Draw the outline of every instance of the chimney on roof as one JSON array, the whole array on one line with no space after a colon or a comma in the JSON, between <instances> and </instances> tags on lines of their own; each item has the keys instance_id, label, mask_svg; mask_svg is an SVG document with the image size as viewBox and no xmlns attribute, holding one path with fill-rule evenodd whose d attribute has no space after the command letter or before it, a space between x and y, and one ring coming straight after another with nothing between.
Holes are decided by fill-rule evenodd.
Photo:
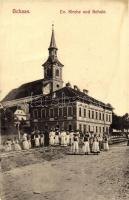
<instances>
[{"instance_id":1,"label":"chimney on roof","mask_svg":"<svg viewBox=\"0 0 129 200\"><path fill-rule=\"evenodd\" d=\"M80 90L77 85L74 85L74 90L80 91Z\"/></svg>"},{"instance_id":2,"label":"chimney on roof","mask_svg":"<svg viewBox=\"0 0 129 200\"><path fill-rule=\"evenodd\" d=\"M85 89L83 89L83 93L86 94L88 94L89 91Z\"/></svg>"},{"instance_id":3,"label":"chimney on roof","mask_svg":"<svg viewBox=\"0 0 129 200\"><path fill-rule=\"evenodd\" d=\"M69 81L67 84L66 82L66 87L71 87L71 85Z\"/></svg>"}]
</instances>

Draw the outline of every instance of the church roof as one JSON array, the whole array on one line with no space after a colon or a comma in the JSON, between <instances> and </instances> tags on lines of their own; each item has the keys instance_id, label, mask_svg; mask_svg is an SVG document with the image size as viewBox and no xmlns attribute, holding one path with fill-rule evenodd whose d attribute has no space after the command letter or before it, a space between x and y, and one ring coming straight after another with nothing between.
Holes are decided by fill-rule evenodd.
<instances>
[{"instance_id":1,"label":"church roof","mask_svg":"<svg viewBox=\"0 0 129 200\"><path fill-rule=\"evenodd\" d=\"M50 64L57 64L59 66L63 67L64 65L58 60L57 56L52 56L54 57L48 57L47 61L41 66L45 66L43 67L51 65L50 66L52 65Z\"/></svg>"},{"instance_id":2,"label":"church roof","mask_svg":"<svg viewBox=\"0 0 129 200\"><path fill-rule=\"evenodd\" d=\"M13 100L27 97L32 95L35 96L33 95L38 95L42 94L43 79L40 79L35 81L27 83L26 83L17 88L14 89L9 92L4 98L1 102L9 101Z\"/></svg>"}]
</instances>

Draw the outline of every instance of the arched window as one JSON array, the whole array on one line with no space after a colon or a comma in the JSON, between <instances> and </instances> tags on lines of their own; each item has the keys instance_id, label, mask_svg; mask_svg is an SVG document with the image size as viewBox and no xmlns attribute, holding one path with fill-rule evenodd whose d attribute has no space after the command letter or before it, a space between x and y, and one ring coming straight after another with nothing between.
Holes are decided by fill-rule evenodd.
<instances>
[{"instance_id":1,"label":"arched window","mask_svg":"<svg viewBox=\"0 0 129 200\"><path fill-rule=\"evenodd\" d=\"M52 69L48 68L47 71L47 77L50 77L51 79L52 75Z\"/></svg>"},{"instance_id":2,"label":"arched window","mask_svg":"<svg viewBox=\"0 0 129 200\"><path fill-rule=\"evenodd\" d=\"M56 76L59 76L59 71L60 70L56 69Z\"/></svg>"}]
</instances>

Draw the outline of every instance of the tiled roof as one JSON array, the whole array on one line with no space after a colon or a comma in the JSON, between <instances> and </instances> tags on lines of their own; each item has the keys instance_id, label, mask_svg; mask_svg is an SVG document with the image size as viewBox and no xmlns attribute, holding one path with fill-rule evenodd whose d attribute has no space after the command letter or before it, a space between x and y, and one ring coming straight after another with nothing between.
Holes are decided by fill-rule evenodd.
<instances>
[{"instance_id":1,"label":"tiled roof","mask_svg":"<svg viewBox=\"0 0 129 200\"><path fill-rule=\"evenodd\" d=\"M35 96L33 95L38 95L42 94L43 79L39 79L41 80L37 80L32 82L26 83L17 88L10 91L5 97L2 101L2 102L6 101L10 101L13 100L27 97L32 95Z\"/></svg>"},{"instance_id":2,"label":"tiled roof","mask_svg":"<svg viewBox=\"0 0 129 200\"><path fill-rule=\"evenodd\" d=\"M52 97L52 96L56 96L55 97L55 98L59 98L60 99L64 97L65 98L69 97L68 98L68 102L70 99L70 101L77 100L81 102L83 102L97 106L98 106L112 110L113 109L111 105L110 104L106 104L92 97L87 94L85 94L85 93L78 90L74 89L70 87L64 87L52 93L45 96L46 100L48 97L48 99ZM54 94L55 92L55 95Z\"/></svg>"}]
</instances>

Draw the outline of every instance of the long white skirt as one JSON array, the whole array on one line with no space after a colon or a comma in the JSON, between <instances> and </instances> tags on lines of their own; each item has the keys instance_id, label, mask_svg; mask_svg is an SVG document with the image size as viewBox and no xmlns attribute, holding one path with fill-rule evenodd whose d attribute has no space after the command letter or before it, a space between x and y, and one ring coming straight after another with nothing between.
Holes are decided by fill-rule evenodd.
<instances>
[{"instance_id":1,"label":"long white skirt","mask_svg":"<svg viewBox=\"0 0 129 200\"><path fill-rule=\"evenodd\" d=\"M96 153L101 151L99 149L99 144L96 140L95 142L94 140L92 148L92 152Z\"/></svg>"},{"instance_id":2,"label":"long white skirt","mask_svg":"<svg viewBox=\"0 0 129 200\"><path fill-rule=\"evenodd\" d=\"M35 146L38 147L40 146L39 139L40 138L35 138Z\"/></svg>"},{"instance_id":3,"label":"long white skirt","mask_svg":"<svg viewBox=\"0 0 129 200\"><path fill-rule=\"evenodd\" d=\"M54 145L55 141L53 136L51 136L50 139L49 143L51 144L49 145Z\"/></svg>"},{"instance_id":4,"label":"long white skirt","mask_svg":"<svg viewBox=\"0 0 129 200\"><path fill-rule=\"evenodd\" d=\"M76 151L78 154L79 148L78 141L74 141L73 144L73 150L74 154Z\"/></svg>"},{"instance_id":5,"label":"long white skirt","mask_svg":"<svg viewBox=\"0 0 129 200\"><path fill-rule=\"evenodd\" d=\"M14 150L16 151L20 151L21 150L21 146L17 143L15 143L14 146Z\"/></svg>"},{"instance_id":6,"label":"long white skirt","mask_svg":"<svg viewBox=\"0 0 129 200\"><path fill-rule=\"evenodd\" d=\"M57 134L55 137L55 145L59 145L59 136Z\"/></svg>"},{"instance_id":7,"label":"long white skirt","mask_svg":"<svg viewBox=\"0 0 129 200\"><path fill-rule=\"evenodd\" d=\"M87 141L85 142L84 143L84 144L82 148L82 151L85 153L90 153L90 151L89 142Z\"/></svg>"},{"instance_id":8,"label":"long white skirt","mask_svg":"<svg viewBox=\"0 0 129 200\"><path fill-rule=\"evenodd\" d=\"M68 135L66 135L66 144L69 145L70 143L70 136Z\"/></svg>"},{"instance_id":9,"label":"long white skirt","mask_svg":"<svg viewBox=\"0 0 129 200\"><path fill-rule=\"evenodd\" d=\"M104 142L103 144L103 148L106 152L107 150L108 152L109 148L108 142Z\"/></svg>"},{"instance_id":10,"label":"long white skirt","mask_svg":"<svg viewBox=\"0 0 129 200\"><path fill-rule=\"evenodd\" d=\"M29 145L28 141L24 140L26 141L23 141L23 148L24 150L28 150L29 149Z\"/></svg>"},{"instance_id":11,"label":"long white skirt","mask_svg":"<svg viewBox=\"0 0 129 200\"><path fill-rule=\"evenodd\" d=\"M66 136L61 136L61 145L63 146L67 146L66 141Z\"/></svg>"},{"instance_id":12,"label":"long white skirt","mask_svg":"<svg viewBox=\"0 0 129 200\"><path fill-rule=\"evenodd\" d=\"M44 144L44 137L41 137L40 140L40 145L43 146Z\"/></svg>"}]
</instances>

